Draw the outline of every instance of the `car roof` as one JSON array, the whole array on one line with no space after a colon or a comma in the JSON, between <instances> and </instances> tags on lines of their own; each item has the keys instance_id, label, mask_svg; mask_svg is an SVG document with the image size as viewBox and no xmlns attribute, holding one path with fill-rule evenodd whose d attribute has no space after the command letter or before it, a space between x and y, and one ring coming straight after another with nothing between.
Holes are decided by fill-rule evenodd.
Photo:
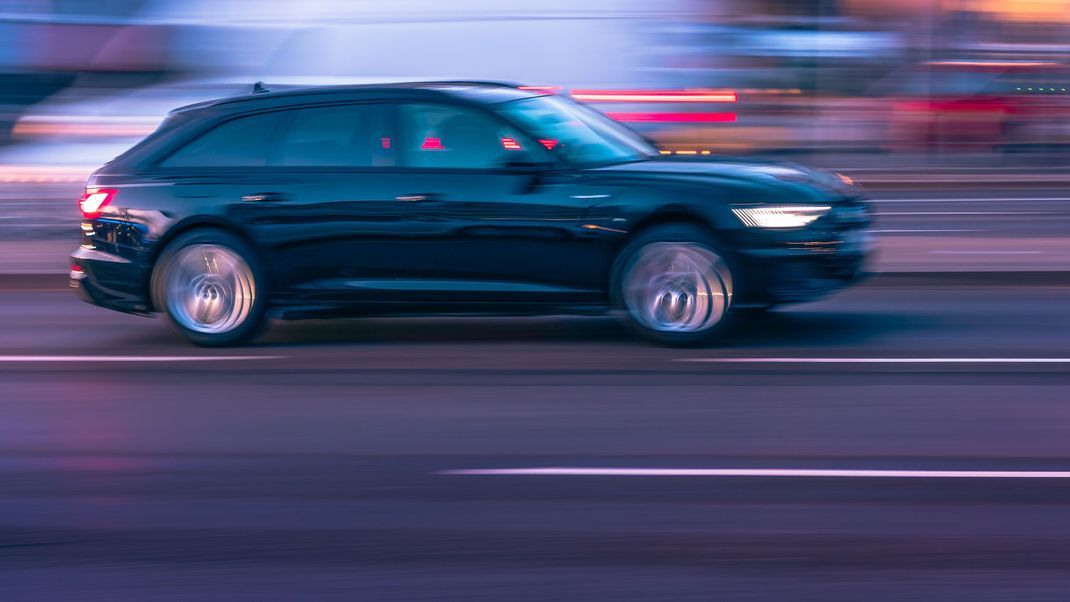
<instances>
[{"instance_id":1,"label":"car roof","mask_svg":"<svg viewBox=\"0 0 1070 602\"><path fill-rule=\"evenodd\" d=\"M173 109L170 114L177 114L212 109L227 111L239 111L254 108L281 106L319 100L354 100L381 97L393 99L410 99L459 98L481 104L493 104L547 94L536 90L527 90L514 83L490 81L425 81L375 84L343 85L308 87L281 87L265 86L259 83L250 86L250 92L244 95L201 102Z\"/></svg>"}]
</instances>

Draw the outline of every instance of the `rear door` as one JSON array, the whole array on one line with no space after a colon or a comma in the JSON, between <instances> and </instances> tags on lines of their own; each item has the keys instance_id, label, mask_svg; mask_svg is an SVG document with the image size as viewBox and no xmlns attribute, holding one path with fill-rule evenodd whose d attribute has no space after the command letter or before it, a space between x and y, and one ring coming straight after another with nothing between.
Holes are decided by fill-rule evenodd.
<instances>
[{"instance_id":1,"label":"rear door","mask_svg":"<svg viewBox=\"0 0 1070 602\"><path fill-rule=\"evenodd\" d=\"M399 175L394 171L393 106L379 103L357 103L286 109L280 133L268 153L269 177L261 184L246 183L241 192L242 202L236 207L242 221L253 229L257 237L273 249L283 287L301 292L304 298L321 297L331 301L362 300L361 290L352 280L376 276L384 269L378 259L403 232L403 218L393 194Z\"/></svg>"},{"instance_id":2,"label":"rear door","mask_svg":"<svg viewBox=\"0 0 1070 602\"><path fill-rule=\"evenodd\" d=\"M302 292L302 296L334 301L359 299L360 293L349 280L377 275L383 267L374 259L402 232L402 217L394 193L399 175L394 169L393 106L374 102L307 106L241 116L222 123L185 146L161 164L177 183L181 196L212 201L215 211L245 230L266 255L277 293Z\"/></svg>"}]
</instances>

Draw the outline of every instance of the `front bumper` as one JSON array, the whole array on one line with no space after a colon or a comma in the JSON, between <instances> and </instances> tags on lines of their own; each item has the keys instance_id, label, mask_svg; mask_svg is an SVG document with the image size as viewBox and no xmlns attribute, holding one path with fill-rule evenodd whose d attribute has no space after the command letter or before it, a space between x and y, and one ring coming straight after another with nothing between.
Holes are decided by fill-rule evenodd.
<instances>
[{"instance_id":1,"label":"front bumper","mask_svg":"<svg viewBox=\"0 0 1070 602\"><path fill-rule=\"evenodd\" d=\"M736 271L739 275L737 298L740 305L764 305L811 301L859 282L869 276L876 250L874 238L871 232L861 227L837 231L811 232L804 236L791 236L779 239L774 235L764 240L762 244L742 249L738 253Z\"/></svg>"},{"instance_id":2,"label":"front bumper","mask_svg":"<svg viewBox=\"0 0 1070 602\"><path fill-rule=\"evenodd\" d=\"M71 267L69 284L79 298L88 303L102 307L128 313L148 315L152 310L149 294L149 284L150 272L125 258L93 248L79 246L72 254L70 258Z\"/></svg>"}]
</instances>

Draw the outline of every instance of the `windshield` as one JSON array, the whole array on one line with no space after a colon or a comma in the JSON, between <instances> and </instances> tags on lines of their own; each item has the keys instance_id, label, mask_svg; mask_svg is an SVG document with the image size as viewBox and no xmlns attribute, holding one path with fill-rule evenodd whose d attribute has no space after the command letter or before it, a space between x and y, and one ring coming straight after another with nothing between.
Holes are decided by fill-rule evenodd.
<instances>
[{"instance_id":1,"label":"windshield","mask_svg":"<svg viewBox=\"0 0 1070 602\"><path fill-rule=\"evenodd\" d=\"M506 117L539 139L541 143L553 152L571 163L579 165L610 164L642 160L657 154L657 150L638 135L594 110L569 100L556 96L540 96L499 104L499 111Z\"/></svg>"}]
</instances>

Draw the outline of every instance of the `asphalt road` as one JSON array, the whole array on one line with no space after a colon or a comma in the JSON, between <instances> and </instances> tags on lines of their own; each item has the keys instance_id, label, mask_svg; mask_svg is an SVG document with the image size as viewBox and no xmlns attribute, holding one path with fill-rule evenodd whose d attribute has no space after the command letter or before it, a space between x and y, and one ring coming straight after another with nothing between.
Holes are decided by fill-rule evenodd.
<instances>
[{"instance_id":1,"label":"asphalt road","mask_svg":"<svg viewBox=\"0 0 1070 602\"><path fill-rule=\"evenodd\" d=\"M729 327L719 346L674 351L633 342L606 319L431 319L288 323L276 326L262 342L236 350L201 350L177 342L162 322L93 309L65 293L0 292L0 600L165 600L218 599L475 600L1065 600L1070 593L1070 478L1014 478L1023 470L1051 476L1070 469L1070 364L1020 361L1070 358L1066 288L904 288L871 286ZM596 474L457 474L458 469L522 469L535 467L593 468ZM689 476L669 476L644 469L700 469ZM739 469L758 476L722 476L704 469ZM799 469L795 477L768 475L763 469ZM946 471L982 471L984 476L948 478Z\"/></svg>"}]
</instances>

